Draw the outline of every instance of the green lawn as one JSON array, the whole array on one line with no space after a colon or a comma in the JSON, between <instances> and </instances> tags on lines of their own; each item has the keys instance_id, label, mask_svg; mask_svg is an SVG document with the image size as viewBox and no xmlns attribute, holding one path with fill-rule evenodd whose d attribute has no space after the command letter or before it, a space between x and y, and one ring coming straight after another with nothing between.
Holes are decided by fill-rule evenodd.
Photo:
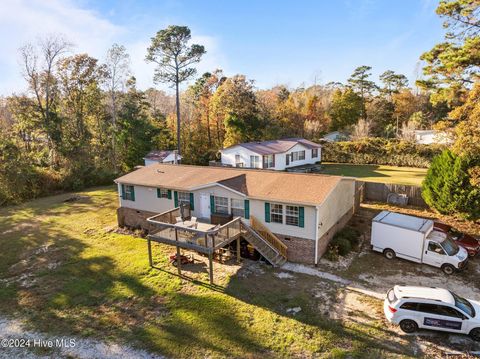
<instances>
[{"instance_id":1,"label":"green lawn","mask_svg":"<svg viewBox=\"0 0 480 359\"><path fill-rule=\"evenodd\" d=\"M173 358L238 357L258 358L299 357L397 357L409 352L409 348L399 348L380 318L371 325L344 324L330 320L318 309L322 303L314 295L320 279L308 276L296 275L294 283L273 275L276 270L268 267L256 274L250 274L246 271L217 278L217 284L213 289L208 285L184 280L166 271L175 272L167 262L167 256L174 250L162 245L154 246L154 257L159 269L149 268L145 240L112 231L116 224L115 210L118 199L113 187L105 187L81 193L82 198L73 202L64 202L71 195L67 194L40 199L18 206L0 209L0 315L24 318L32 329L64 336L72 335L117 341ZM296 315L286 314L286 308L300 306L303 310ZM206 271L199 271L195 278L207 284L208 276ZM336 288L332 288L328 295L336 296Z\"/></svg>"},{"instance_id":2,"label":"green lawn","mask_svg":"<svg viewBox=\"0 0 480 359\"><path fill-rule=\"evenodd\" d=\"M428 169L407 167L400 167L381 165L358 165L352 164L330 163L327 162L322 164L324 169L322 173L334 175L339 175L355 177L365 181L388 183L414 185L421 185Z\"/></svg>"}]
</instances>

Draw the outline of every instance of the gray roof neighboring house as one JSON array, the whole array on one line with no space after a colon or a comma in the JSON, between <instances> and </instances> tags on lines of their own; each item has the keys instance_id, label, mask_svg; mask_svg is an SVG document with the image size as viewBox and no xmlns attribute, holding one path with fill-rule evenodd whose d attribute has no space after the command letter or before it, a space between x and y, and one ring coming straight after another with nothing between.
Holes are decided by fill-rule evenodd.
<instances>
[{"instance_id":1,"label":"gray roof neighboring house","mask_svg":"<svg viewBox=\"0 0 480 359\"><path fill-rule=\"evenodd\" d=\"M236 146L240 146L259 154L265 155L282 153L286 152L293 147L298 144L302 145L309 149L321 148L321 145L305 139L301 138L285 138L287 139L274 140L258 142L252 142L242 143L228 147L228 148L232 148Z\"/></svg>"},{"instance_id":2,"label":"gray roof neighboring house","mask_svg":"<svg viewBox=\"0 0 480 359\"><path fill-rule=\"evenodd\" d=\"M174 150L155 150L150 152L143 158L146 159L154 161L162 161L166 158L171 154L174 154ZM178 156L180 160L181 157L182 156Z\"/></svg>"}]
</instances>

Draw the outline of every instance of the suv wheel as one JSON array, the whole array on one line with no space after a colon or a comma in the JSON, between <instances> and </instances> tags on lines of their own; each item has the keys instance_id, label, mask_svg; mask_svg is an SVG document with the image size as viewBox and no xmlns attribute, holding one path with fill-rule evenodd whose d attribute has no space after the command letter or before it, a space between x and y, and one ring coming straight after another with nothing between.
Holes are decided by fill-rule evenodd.
<instances>
[{"instance_id":1,"label":"suv wheel","mask_svg":"<svg viewBox=\"0 0 480 359\"><path fill-rule=\"evenodd\" d=\"M386 258L390 260L395 258L396 256L395 252L391 249L385 249L383 253Z\"/></svg>"},{"instance_id":2,"label":"suv wheel","mask_svg":"<svg viewBox=\"0 0 480 359\"><path fill-rule=\"evenodd\" d=\"M400 327L404 333L412 333L417 331L418 330L418 326L416 322L412 320L405 319L400 322Z\"/></svg>"},{"instance_id":3,"label":"suv wheel","mask_svg":"<svg viewBox=\"0 0 480 359\"><path fill-rule=\"evenodd\" d=\"M476 341L480 341L480 328L474 328L469 334L472 339Z\"/></svg>"},{"instance_id":4,"label":"suv wheel","mask_svg":"<svg viewBox=\"0 0 480 359\"><path fill-rule=\"evenodd\" d=\"M445 274L450 275L454 273L455 271L455 267L450 264L444 264L441 268Z\"/></svg>"}]
</instances>

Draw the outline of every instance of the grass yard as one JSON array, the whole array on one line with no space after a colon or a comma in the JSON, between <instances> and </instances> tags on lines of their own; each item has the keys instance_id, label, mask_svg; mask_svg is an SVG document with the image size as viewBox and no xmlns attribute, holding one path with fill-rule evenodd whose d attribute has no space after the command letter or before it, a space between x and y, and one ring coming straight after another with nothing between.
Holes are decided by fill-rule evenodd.
<instances>
[{"instance_id":1,"label":"grass yard","mask_svg":"<svg viewBox=\"0 0 480 359\"><path fill-rule=\"evenodd\" d=\"M407 167L400 167L381 165L357 165L353 164L331 163L325 162L327 163L322 163L323 169L322 173L334 175L339 175L357 177L365 181L376 182L400 184L420 186L428 169Z\"/></svg>"},{"instance_id":2,"label":"grass yard","mask_svg":"<svg viewBox=\"0 0 480 359\"><path fill-rule=\"evenodd\" d=\"M117 195L113 187L103 187L80 193L80 197L72 202L64 202L72 195L66 194L40 199L18 206L0 209L0 316L26 319L29 329L54 335L86 337L127 344L173 358L205 358L244 357L248 358L307 357L396 357L413 355L408 345L400 346L379 316L367 324L348 324L330 319L320 308L324 303L322 297L329 296L334 299L339 289L318 278L298 274L293 282L282 279L272 267L251 263L230 274L219 276L215 287L182 279L166 271L176 272L167 262L167 256L174 250L163 245L154 245L154 259L159 269L149 268L146 244L143 239L115 232ZM195 276L205 284L208 280L208 272L200 270ZM296 315L286 313L286 309L299 306L303 309ZM42 355L52 355L46 348ZM215 264L217 270L223 267Z\"/></svg>"}]
</instances>

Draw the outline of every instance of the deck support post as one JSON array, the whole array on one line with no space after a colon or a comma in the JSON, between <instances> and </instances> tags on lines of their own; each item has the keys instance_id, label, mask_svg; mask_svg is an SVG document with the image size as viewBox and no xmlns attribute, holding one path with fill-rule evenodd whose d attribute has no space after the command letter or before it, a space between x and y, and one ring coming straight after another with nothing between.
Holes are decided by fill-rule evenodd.
<instances>
[{"instance_id":1,"label":"deck support post","mask_svg":"<svg viewBox=\"0 0 480 359\"><path fill-rule=\"evenodd\" d=\"M240 260L241 254L240 237L241 236L239 236L236 241L236 249L237 263L239 263L242 261Z\"/></svg>"},{"instance_id":2,"label":"deck support post","mask_svg":"<svg viewBox=\"0 0 480 359\"><path fill-rule=\"evenodd\" d=\"M177 268L178 273L181 277L181 265L180 248L177 244L176 248L176 252ZM178 243L178 231L176 227L175 230L175 239Z\"/></svg>"},{"instance_id":3,"label":"deck support post","mask_svg":"<svg viewBox=\"0 0 480 359\"><path fill-rule=\"evenodd\" d=\"M211 251L209 254L209 270L210 284L213 285L213 254Z\"/></svg>"},{"instance_id":4,"label":"deck support post","mask_svg":"<svg viewBox=\"0 0 480 359\"><path fill-rule=\"evenodd\" d=\"M148 253L149 263L150 267L153 267L152 252L151 244L151 240L149 239L147 239Z\"/></svg>"}]
</instances>

